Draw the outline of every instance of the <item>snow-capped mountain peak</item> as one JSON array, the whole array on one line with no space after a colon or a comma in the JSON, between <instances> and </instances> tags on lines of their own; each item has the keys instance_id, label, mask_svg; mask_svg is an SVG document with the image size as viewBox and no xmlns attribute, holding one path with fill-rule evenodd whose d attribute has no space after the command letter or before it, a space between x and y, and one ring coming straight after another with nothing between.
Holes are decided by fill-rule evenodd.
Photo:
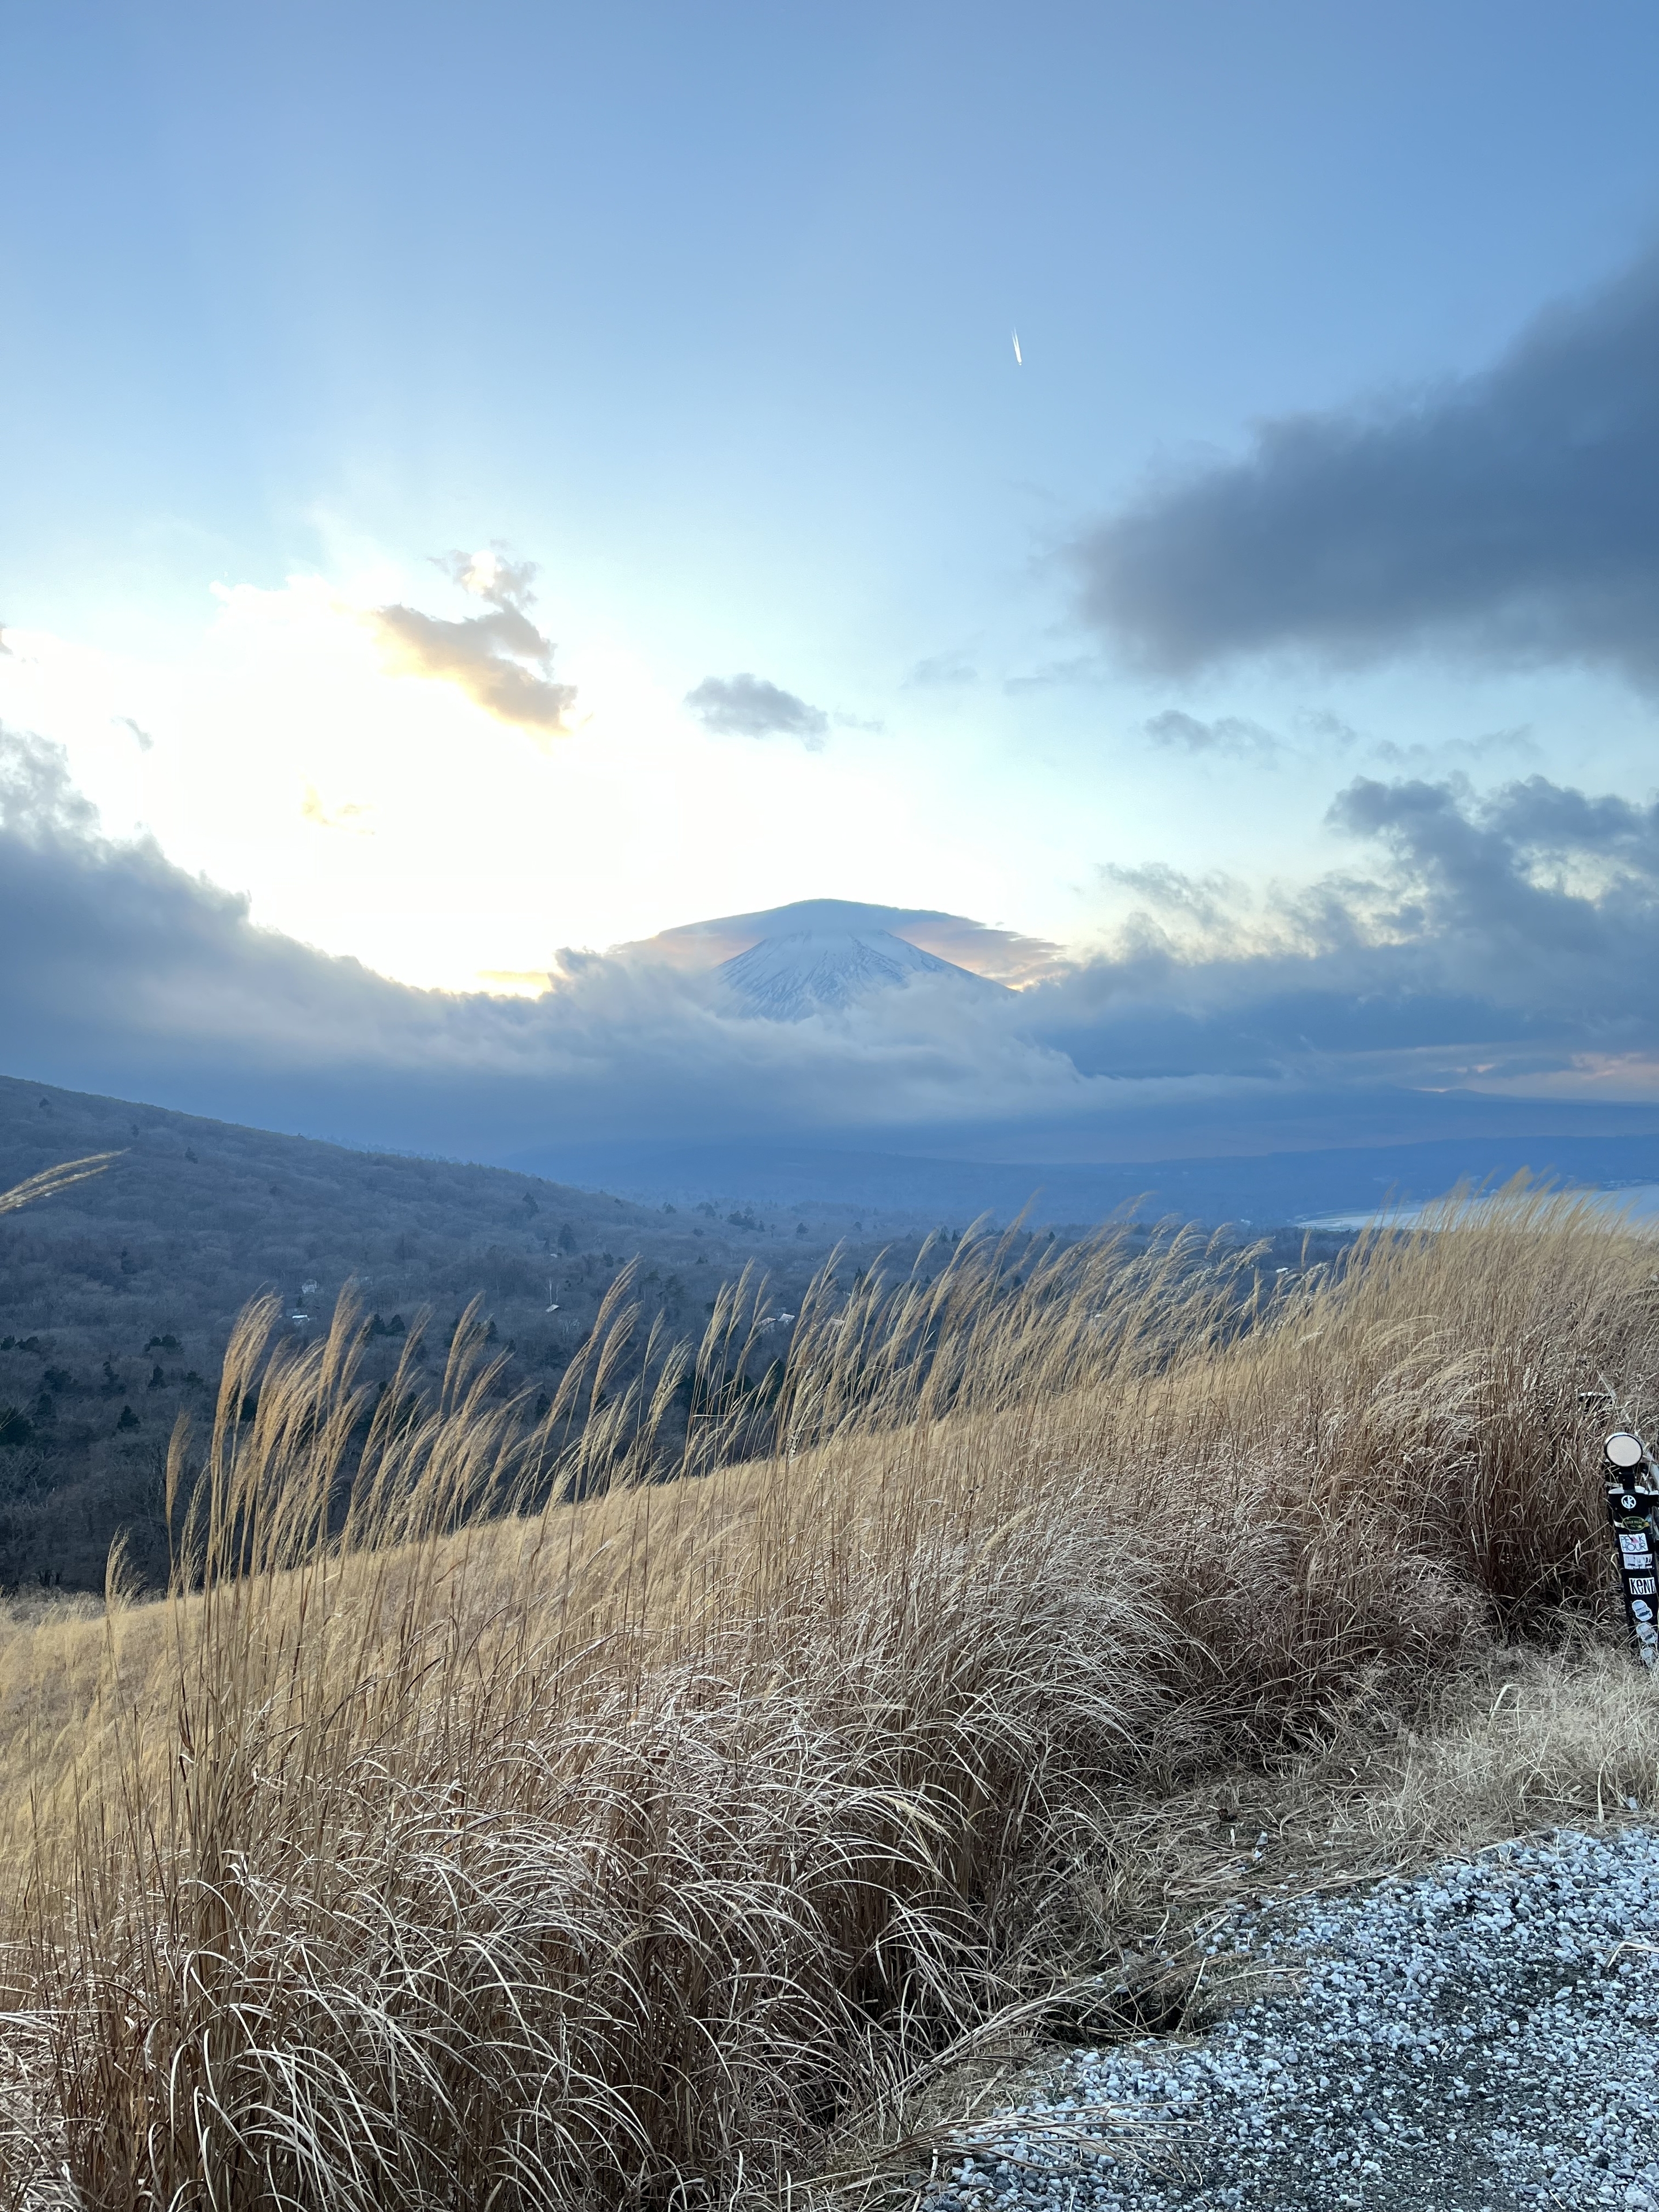
<instances>
[{"instance_id":1,"label":"snow-capped mountain peak","mask_svg":"<svg viewBox=\"0 0 1659 2212\"><path fill-rule=\"evenodd\" d=\"M900 984L914 975L926 973L957 977L979 988L986 988L980 978L880 927L864 930L821 928L794 931L765 938L750 949L720 963L716 972L750 1012L773 1019L795 1020L823 1009L842 1009L872 989Z\"/></svg>"}]
</instances>

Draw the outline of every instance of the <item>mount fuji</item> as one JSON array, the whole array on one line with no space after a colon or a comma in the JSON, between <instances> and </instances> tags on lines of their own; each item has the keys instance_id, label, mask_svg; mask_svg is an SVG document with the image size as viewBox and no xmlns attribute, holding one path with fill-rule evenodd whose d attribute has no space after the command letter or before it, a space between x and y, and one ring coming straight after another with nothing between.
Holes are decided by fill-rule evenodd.
<instances>
[{"instance_id":1,"label":"mount fuji","mask_svg":"<svg viewBox=\"0 0 1659 2212\"><path fill-rule=\"evenodd\" d=\"M819 927L797 930L764 938L750 949L722 963L716 971L750 1012L772 1019L798 1020L823 1009L842 1010L874 988L890 988L919 973L955 976L983 990L983 980L882 928L858 930Z\"/></svg>"},{"instance_id":2,"label":"mount fuji","mask_svg":"<svg viewBox=\"0 0 1659 2212\"><path fill-rule=\"evenodd\" d=\"M819 1012L844 1010L872 992L899 986L919 974L949 978L975 994L1002 993L1006 988L915 941L930 938L969 951L981 936L987 951L1000 946L1004 934L947 914L827 899L799 901L777 908L673 928L632 949L680 966L713 970L745 1012L770 1020L799 1021Z\"/></svg>"}]
</instances>

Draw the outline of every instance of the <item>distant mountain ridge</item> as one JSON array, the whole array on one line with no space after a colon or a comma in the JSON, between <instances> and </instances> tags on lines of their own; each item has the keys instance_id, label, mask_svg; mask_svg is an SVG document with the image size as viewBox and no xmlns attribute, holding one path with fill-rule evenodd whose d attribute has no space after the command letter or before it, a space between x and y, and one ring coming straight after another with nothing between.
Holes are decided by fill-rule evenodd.
<instances>
[{"instance_id":1,"label":"distant mountain ridge","mask_svg":"<svg viewBox=\"0 0 1659 2212\"><path fill-rule=\"evenodd\" d=\"M1659 1135L1471 1133L1461 1137L1377 1145L1116 1163L996 1162L836 1147L833 1143L568 1146L525 1156L520 1165L580 1185L600 1182L641 1202L694 1203L701 1198L793 1208L811 1220L846 1215L964 1223L984 1212L1004 1223L1024 1212L1033 1224L1091 1224L1121 1211L1144 1221L1170 1215L1259 1230L1439 1196L1462 1181L1499 1183L1523 1169L1545 1181L1603 1189L1659 1185Z\"/></svg>"}]
</instances>

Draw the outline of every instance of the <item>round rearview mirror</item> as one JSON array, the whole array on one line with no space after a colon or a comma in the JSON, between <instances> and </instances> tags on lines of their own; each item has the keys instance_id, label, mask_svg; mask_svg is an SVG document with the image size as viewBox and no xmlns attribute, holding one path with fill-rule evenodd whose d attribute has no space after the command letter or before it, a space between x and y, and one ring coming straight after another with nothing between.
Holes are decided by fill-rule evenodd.
<instances>
[{"instance_id":1,"label":"round rearview mirror","mask_svg":"<svg viewBox=\"0 0 1659 2212\"><path fill-rule=\"evenodd\" d=\"M1632 1433L1620 1431L1607 1437L1605 1447L1606 1458L1614 1466L1622 1468L1630 1468L1640 1464L1645 1456L1644 1449L1639 1438Z\"/></svg>"}]
</instances>

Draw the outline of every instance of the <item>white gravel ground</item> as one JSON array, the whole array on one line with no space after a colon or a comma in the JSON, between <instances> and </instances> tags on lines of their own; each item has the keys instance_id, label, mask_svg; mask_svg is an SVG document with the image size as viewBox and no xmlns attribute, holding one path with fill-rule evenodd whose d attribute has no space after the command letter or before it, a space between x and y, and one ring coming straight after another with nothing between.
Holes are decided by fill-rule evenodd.
<instances>
[{"instance_id":1,"label":"white gravel ground","mask_svg":"<svg viewBox=\"0 0 1659 2212\"><path fill-rule=\"evenodd\" d=\"M1239 1915L1212 1946L1219 1971L1241 1955L1284 1970L1269 1995L1232 2014L1200 2041L1153 2040L1072 2054L991 2153L960 2166L928 2195L933 2212L995 2205L1017 2212L1144 2212L1194 2207L1300 2212L1359 2206L1418 2212L1545 2212L1555 2206L1659 2208L1659 1834L1635 1826L1597 1836L1571 1833L1502 1846L1413 1882L1389 1882L1359 1899ZM1153 2163L1139 2169L1099 2148L1068 2149L1056 2129L1091 2130L1089 2106L1127 2112Z\"/></svg>"}]
</instances>

